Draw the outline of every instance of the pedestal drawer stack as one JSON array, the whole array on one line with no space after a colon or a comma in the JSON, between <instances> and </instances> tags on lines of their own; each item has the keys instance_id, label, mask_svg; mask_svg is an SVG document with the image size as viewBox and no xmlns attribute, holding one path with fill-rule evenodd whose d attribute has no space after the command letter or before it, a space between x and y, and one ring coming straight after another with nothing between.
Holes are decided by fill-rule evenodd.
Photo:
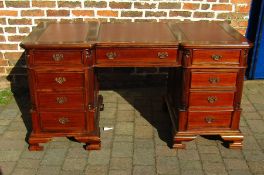
<instances>
[{"instance_id":1,"label":"pedestal drawer stack","mask_svg":"<svg viewBox=\"0 0 264 175\"><path fill-rule=\"evenodd\" d=\"M234 148L242 146L243 137L240 132L238 127L241 109L240 108L242 84L245 68L245 62L247 54L247 49L205 48L188 48L182 50L183 60L183 67L182 71L183 77L181 81L182 87L180 90L182 99L179 103L179 111L178 115L179 126L178 131L175 135L174 140L174 147L182 148L185 146L180 142L194 139L198 135L220 135L225 140L230 142L230 147Z\"/></svg>"},{"instance_id":2,"label":"pedestal drawer stack","mask_svg":"<svg viewBox=\"0 0 264 175\"><path fill-rule=\"evenodd\" d=\"M87 66L87 60L91 54L89 50L46 50L36 49L29 51L28 56L29 77L31 94L33 105L32 113L33 131L29 139L29 150L39 150L43 149L38 143L49 141L52 137L59 136L64 136L73 137L78 141L87 143L86 149L100 149L99 129L97 124L95 123L97 119L96 116L97 110L95 102L98 94L93 92L97 82L95 80L93 73L93 68Z\"/></svg>"}]
</instances>

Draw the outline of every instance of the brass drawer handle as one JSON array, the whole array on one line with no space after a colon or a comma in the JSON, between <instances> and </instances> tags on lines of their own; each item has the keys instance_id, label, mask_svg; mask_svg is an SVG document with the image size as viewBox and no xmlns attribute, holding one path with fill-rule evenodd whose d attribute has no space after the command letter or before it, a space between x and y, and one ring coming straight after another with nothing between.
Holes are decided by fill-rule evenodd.
<instances>
[{"instance_id":1,"label":"brass drawer handle","mask_svg":"<svg viewBox=\"0 0 264 175\"><path fill-rule=\"evenodd\" d=\"M215 61L217 61L221 59L223 57L220 55L212 55L211 58Z\"/></svg>"},{"instance_id":2,"label":"brass drawer handle","mask_svg":"<svg viewBox=\"0 0 264 175\"><path fill-rule=\"evenodd\" d=\"M161 59L164 59L168 57L168 52L158 52L157 56Z\"/></svg>"},{"instance_id":3,"label":"brass drawer handle","mask_svg":"<svg viewBox=\"0 0 264 175\"><path fill-rule=\"evenodd\" d=\"M210 117L205 117L205 119L204 119L206 123L210 123L209 124L213 122L214 122L214 118Z\"/></svg>"},{"instance_id":4,"label":"brass drawer handle","mask_svg":"<svg viewBox=\"0 0 264 175\"><path fill-rule=\"evenodd\" d=\"M216 102L218 100L216 96L209 96L207 99L210 104L211 102L211 104Z\"/></svg>"},{"instance_id":5,"label":"brass drawer handle","mask_svg":"<svg viewBox=\"0 0 264 175\"><path fill-rule=\"evenodd\" d=\"M55 55L54 53L52 57L54 61L59 61L63 60L63 56L64 58L63 54L59 53L55 53Z\"/></svg>"},{"instance_id":6,"label":"brass drawer handle","mask_svg":"<svg viewBox=\"0 0 264 175\"><path fill-rule=\"evenodd\" d=\"M116 58L117 55L116 52L107 52L106 55L107 58L111 60L114 60L112 59Z\"/></svg>"},{"instance_id":7,"label":"brass drawer handle","mask_svg":"<svg viewBox=\"0 0 264 175\"><path fill-rule=\"evenodd\" d=\"M66 78L64 77L56 77L54 80L59 84L64 84L62 83L66 82Z\"/></svg>"},{"instance_id":8,"label":"brass drawer handle","mask_svg":"<svg viewBox=\"0 0 264 175\"><path fill-rule=\"evenodd\" d=\"M56 100L58 104L65 104L63 103L67 102L67 98L65 97L57 97Z\"/></svg>"},{"instance_id":9,"label":"brass drawer handle","mask_svg":"<svg viewBox=\"0 0 264 175\"><path fill-rule=\"evenodd\" d=\"M212 84L215 84L220 82L220 78L216 77L210 77L208 81Z\"/></svg>"},{"instance_id":10,"label":"brass drawer handle","mask_svg":"<svg viewBox=\"0 0 264 175\"><path fill-rule=\"evenodd\" d=\"M69 122L69 119L65 117L61 117L63 118L59 118L59 120L58 120L60 124L65 124Z\"/></svg>"}]
</instances>

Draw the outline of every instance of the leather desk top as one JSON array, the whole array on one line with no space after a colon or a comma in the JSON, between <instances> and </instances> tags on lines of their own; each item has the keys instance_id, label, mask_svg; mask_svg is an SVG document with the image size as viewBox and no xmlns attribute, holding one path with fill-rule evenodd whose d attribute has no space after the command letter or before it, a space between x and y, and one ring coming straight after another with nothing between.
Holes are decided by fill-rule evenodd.
<instances>
[{"instance_id":1,"label":"leather desk top","mask_svg":"<svg viewBox=\"0 0 264 175\"><path fill-rule=\"evenodd\" d=\"M99 47L110 47L112 46L119 47L177 47L182 44L185 47L211 47L218 48L216 47L247 48L252 45L245 38L234 29L224 22L190 22L168 23L143 23L103 23L92 21L93 22L73 23L41 23L36 27L34 29L32 33L22 41L21 46L26 49L35 48L88 48L96 46Z\"/></svg>"}]
</instances>

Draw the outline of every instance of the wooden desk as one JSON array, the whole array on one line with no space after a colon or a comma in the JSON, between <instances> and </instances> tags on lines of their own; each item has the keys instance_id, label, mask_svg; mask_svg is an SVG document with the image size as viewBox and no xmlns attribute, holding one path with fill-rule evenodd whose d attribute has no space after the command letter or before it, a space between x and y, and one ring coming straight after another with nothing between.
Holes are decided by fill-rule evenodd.
<instances>
[{"instance_id":1,"label":"wooden desk","mask_svg":"<svg viewBox=\"0 0 264 175\"><path fill-rule=\"evenodd\" d=\"M243 136L239 130L239 123L241 110L240 106L244 76L247 61L248 49L252 46L245 38L225 23L219 22L194 22L172 23L110 23L89 22L85 23L42 23L20 44L26 51L31 98L32 102L32 116L33 130L29 139L29 150L43 150L39 143L44 143L56 136L72 136L77 140L85 143L87 150L100 149L99 111L103 109L102 98L98 93L98 87L97 76L94 70L100 67L170 67L167 92L165 100L172 121L173 143L173 148L184 148L183 141L193 140L197 135L220 135L223 140L230 142L230 148L241 148Z\"/></svg>"}]
</instances>

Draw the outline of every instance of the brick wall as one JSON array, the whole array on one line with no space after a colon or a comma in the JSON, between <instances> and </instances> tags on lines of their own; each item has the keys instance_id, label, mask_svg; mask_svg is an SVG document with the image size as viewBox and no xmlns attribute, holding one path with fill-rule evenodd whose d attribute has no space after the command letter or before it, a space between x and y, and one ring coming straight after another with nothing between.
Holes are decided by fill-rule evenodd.
<instances>
[{"instance_id":1,"label":"brick wall","mask_svg":"<svg viewBox=\"0 0 264 175\"><path fill-rule=\"evenodd\" d=\"M177 21L188 20L226 20L230 22L232 26L236 28L240 33L245 34L248 18L248 12L250 8L250 0L171 0L167 1L163 0L117 0L119 1L103 0L96 1L88 0L82 0L78 1L70 0L66 1L54 0L45 1L27 0L15 0L7 1L0 1L0 89L9 86L6 76L10 74L9 79L15 81L17 77L25 75L25 70L23 67L23 61L18 61L24 51L19 46L20 41L41 21L66 21L70 20L83 21L95 20L108 21L164 21L173 20ZM140 73L144 72L159 73L161 69L150 69L146 70L141 68L141 69L132 70Z\"/></svg>"}]
</instances>

